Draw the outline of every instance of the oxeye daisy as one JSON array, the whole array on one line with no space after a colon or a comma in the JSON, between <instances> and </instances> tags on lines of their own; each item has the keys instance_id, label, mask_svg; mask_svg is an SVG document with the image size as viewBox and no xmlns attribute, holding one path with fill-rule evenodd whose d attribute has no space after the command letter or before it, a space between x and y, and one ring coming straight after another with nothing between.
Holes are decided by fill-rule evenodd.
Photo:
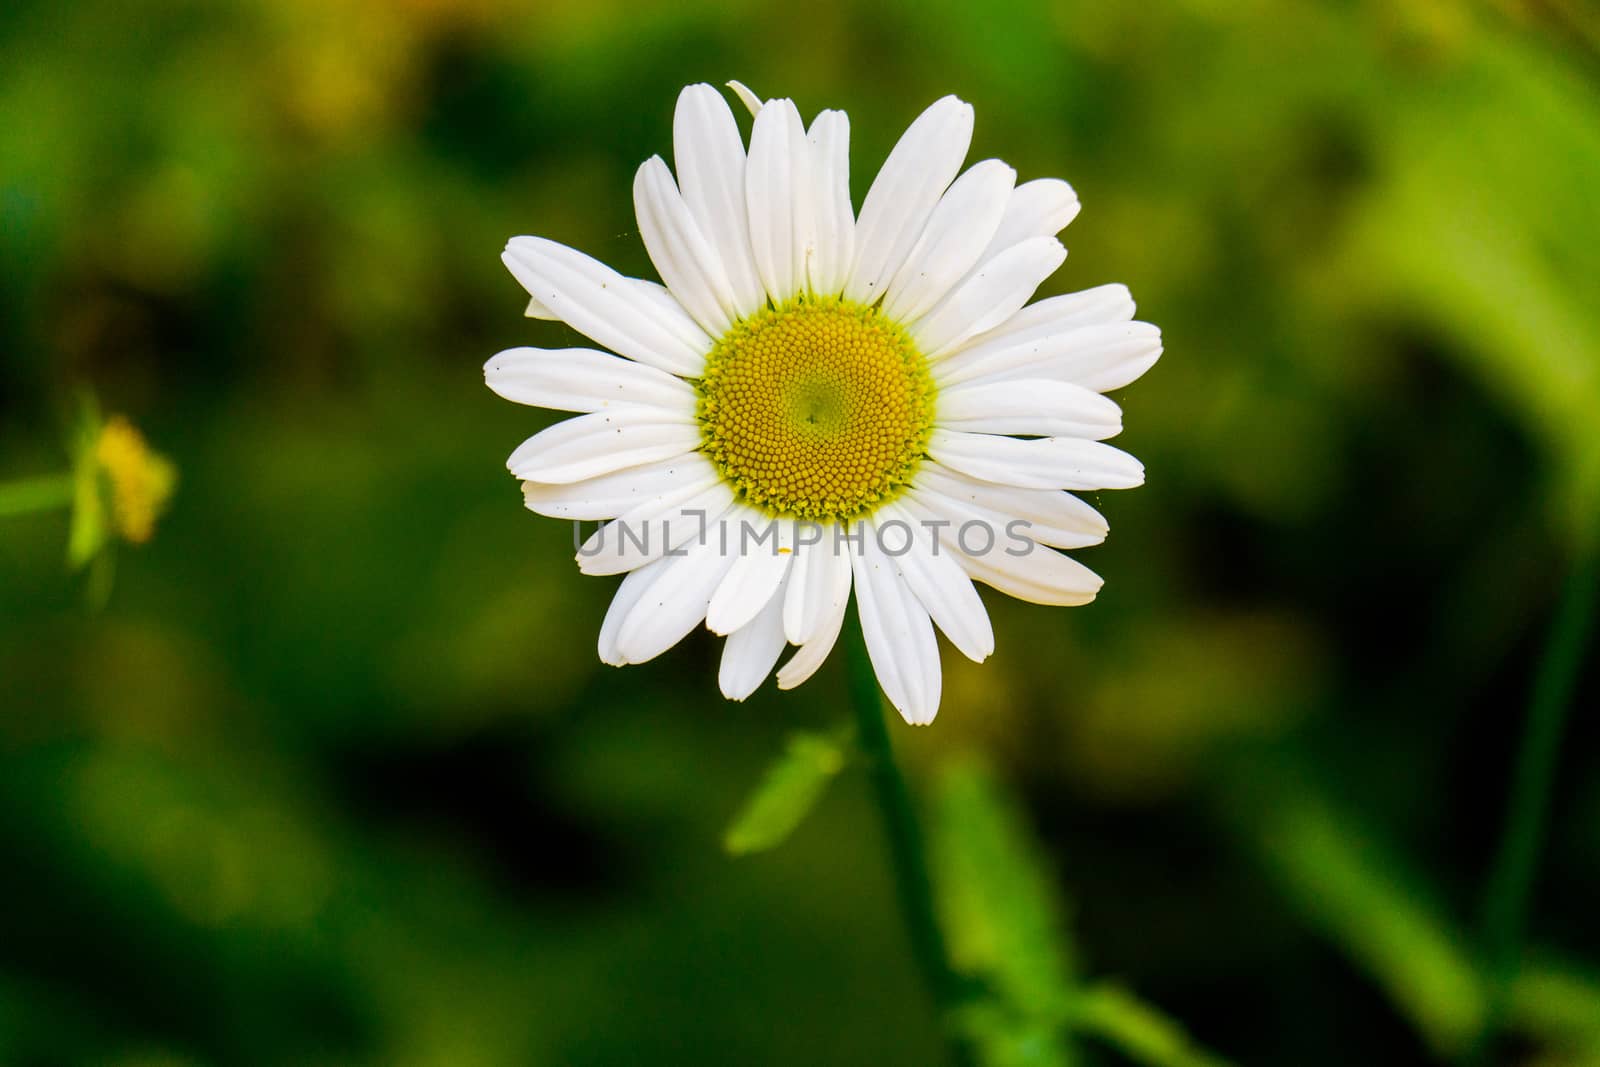
<instances>
[{"instance_id":1,"label":"oxeye daisy","mask_svg":"<svg viewBox=\"0 0 1600 1067\"><path fill-rule=\"evenodd\" d=\"M486 364L488 386L509 400L579 414L529 438L508 459L531 511L575 521L606 520L577 553L585 574L625 574L599 631L599 658L615 666L653 659L701 624L726 637L718 678L724 695L742 701L772 672L789 644L798 647L777 672L778 686L791 689L816 672L838 639L853 590L870 662L887 697L909 723L930 723L940 703L941 673L935 629L975 662L993 652L993 630L973 581L1036 604L1079 605L1094 599L1102 580L1063 552L1103 541L1106 521L1072 492L1138 486L1144 478L1139 461L1102 441L1121 431L1120 408L1101 394L1137 379L1161 354L1159 330L1132 320L1134 302L1119 284L1027 303L1067 254L1055 236L1079 211L1072 187L1055 178L1021 182L1006 163L987 159L962 172L973 129L973 108L952 96L934 103L904 132L855 213L849 191L847 116L825 110L807 127L790 99L761 100L734 84L754 118L747 151L731 108L710 85L687 86L678 97L673 134L676 176L659 156L642 164L633 185L639 231L663 284L624 276L580 252L541 237L513 237L502 259L531 297L528 315L563 321L607 350L511 348Z\"/></svg>"}]
</instances>

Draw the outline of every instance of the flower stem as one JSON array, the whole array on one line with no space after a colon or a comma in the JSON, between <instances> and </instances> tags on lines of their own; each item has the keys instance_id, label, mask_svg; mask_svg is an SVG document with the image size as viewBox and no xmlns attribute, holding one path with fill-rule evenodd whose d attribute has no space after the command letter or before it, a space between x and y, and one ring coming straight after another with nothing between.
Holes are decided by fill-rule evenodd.
<instances>
[{"instance_id":1,"label":"flower stem","mask_svg":"<svg viewBox=\"0 0 1600 1067\"><path fill-rule=\"evenodd\" d=\"M1511 987L1516 977L1537 864L1545 835L1561 738L1595 620L1596 599L1600 597L1600 552L1586 545L1567 579L1557 617L1538 667L1514 775L1507 817L1485 896L1482 932L1488 983L1487 1011L1471 1061L1483 1063L1505 1018Z\"/></svg>"},{"instance_id":2,"label":"flower stem","mask_svg":"<svg viewBox=\"0 0 1600 1067\"><path fill-rule=\"evenodd\" d=\"M867 766L886 835L900 907L914 953L928 989L939 1010L949 1042L950 1063L962 1067L975 1063L970 1048L951 1028L951 1016L961 1001L961 983L950 965L943 935L935 911L924 838L904 779L895 760L885 721L885 709L858 624L853 621L847 634L849 686L857 722L857 739Z\"/></svg>"},{"instance_id":3,"label":"flower stem","mask_svg":"<svg viewBox=\"0 0 1600 1067\"><path fill-rule=\"evenodd\" d=\"M59 474L27 478L0 485L0 517L27 514L67 507L72 503L74 486L73 475L69 472Z\"/></svg>"}]
</instances>

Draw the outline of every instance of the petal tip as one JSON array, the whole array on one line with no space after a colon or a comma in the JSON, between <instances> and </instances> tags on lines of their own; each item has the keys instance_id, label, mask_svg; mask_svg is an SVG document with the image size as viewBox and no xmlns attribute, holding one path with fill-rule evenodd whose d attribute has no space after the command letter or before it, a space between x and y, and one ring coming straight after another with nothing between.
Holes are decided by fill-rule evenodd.
<instances>
[{"instance_id":1,"label":"petal tip","mask_svg":"<svg viewBox=\"0 0 1600 1067\"><path fill-rule=\"evenodd\" d=\"M762 101L754 92L741 82L737 80L730 80L725 84L745 106L754 118L762 109Z\"/></svg>"}]
</instances>

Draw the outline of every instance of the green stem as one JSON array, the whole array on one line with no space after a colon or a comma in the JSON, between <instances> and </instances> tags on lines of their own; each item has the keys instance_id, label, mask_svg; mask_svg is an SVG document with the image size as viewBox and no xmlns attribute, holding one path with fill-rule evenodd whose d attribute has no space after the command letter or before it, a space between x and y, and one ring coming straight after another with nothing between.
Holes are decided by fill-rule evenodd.
<instances>
[{"instance_id":1,"label":"green stem","mask_svg":"<svg viewBox=\"0 0 1600 1067\"><path fill-rule=\"evenodd\" d=\"M0 517L27 514L69 507L73 501L74 482L72 473L68 473L28 478L0 485Z\"/></svg>"},{"instance_id":2,"label":"green stem","mask_svg":"<svg viewBox=\"0 0 1600 1067\"><path fill-rule=\"evenodd\" d=\"M962 1000L961 983L949 963L945 940L936 915L923 835L905 781L896 762L885 722L885 709L858 624L853 621L846 635L850 690L856 716L858 744L865 759L887 839L900 907L915 956L940 1013L950 1045L950 1063L963 1067L975 1063L970 1048L951 1028L951 1016Z\"/></svg>"},{"instance_id":3,"label":"green stem","mask_svg":"<svg viewBox=\"0 0 1600 1067\"><path fill-rule=\"evenodd\" d=\"M1595 620L1595 605L1600 593L1600 553L1588 548L1576 562L1567 580L1556 619L1536 675L1513 780L1508 814L1486 891L1483 918L1483 942L1488 974L1488 999L1485 1021L1471 1061L1483 1063L1505 1018L1511 989L1520 968L1520 955L1534 879L1545 835L1561 738Z\"/></svg>"}]
</instances>

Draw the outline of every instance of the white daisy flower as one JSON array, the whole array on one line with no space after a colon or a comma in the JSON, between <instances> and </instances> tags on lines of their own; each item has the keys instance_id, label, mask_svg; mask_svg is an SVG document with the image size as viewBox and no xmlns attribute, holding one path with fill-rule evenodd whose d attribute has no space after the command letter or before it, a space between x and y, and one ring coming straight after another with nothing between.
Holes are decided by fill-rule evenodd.
<instances>
[{"instance_id":1,"label":"white daisy flower","mask_svg":"<svg viewBox=\"0 0 1600 1067\"><path fill-rule=\"evenodd\" d=\"M529 316L562 320L607 350L511 348L485 365L488 386L514 402L580 413L531 437L508 459L531 511L570 520L609 520L578 551L582 572L625 575L599 631L599 658L616 665L649 661L702 624L726 638L718 680L726 697L742 701L773 671L787 644L798 648L777 673L778 686L792 689L818 670L840 634L852 588L870 660L887 698L911 724L932 722L940 702L941 674L935 627L963 654L979 662L993 651L993 632L974 580L1032 603L1075 606L1094 599L1102 579L1058 550L1093 546L1107 535L1105 519L1072 493L1142 484L1140 462L1103 441L1121 431L1119 406L1100 394L1136 380L1161 354L1159 330L1137 321L1127 288L1116 284L1027 303L1067 254L1055 236L1079 211L1072 187L1054 178L1017 183L1013 168L989 159L961 172L973 129L973 108L952 96L935 102L905 131L855 213L849 196L847 115L825 110L807 128L790 99L762 101L734 83L754 117L748 153L729 105L710 85L690 85L678 97L673 136L677 176L656 156L638 169L633 197L644 244L664 283L625 277L582 253L540 237L513 237L502 259L530 295Z\"/></svg>"}]
</instances>

